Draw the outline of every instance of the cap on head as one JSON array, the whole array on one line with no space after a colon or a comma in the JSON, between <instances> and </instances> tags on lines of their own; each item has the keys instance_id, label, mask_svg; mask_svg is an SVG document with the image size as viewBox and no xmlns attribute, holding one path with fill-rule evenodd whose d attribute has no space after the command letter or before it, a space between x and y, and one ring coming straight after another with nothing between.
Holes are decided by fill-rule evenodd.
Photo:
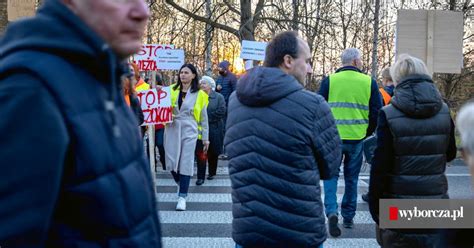
<instances>
[{"instance_id":1,"label":"cap on head","mask_svg":"<svg viewBox=\"0 0 474 248\"><path fill-rule=\"evenodd\" d=\"M218 66L219 67L224 69L227 70L229 69L230 64L227 60L223 60L225 61L220 62Z\"/></svg>"}]
</instances>

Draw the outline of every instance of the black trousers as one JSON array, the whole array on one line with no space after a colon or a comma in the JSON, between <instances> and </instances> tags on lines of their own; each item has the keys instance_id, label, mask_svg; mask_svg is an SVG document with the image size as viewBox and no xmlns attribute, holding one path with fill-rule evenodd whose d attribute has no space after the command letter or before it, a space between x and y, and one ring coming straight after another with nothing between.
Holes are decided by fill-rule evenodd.
<instances>
[{"instance_id":1,"label":"black trousers","mask_svg":"<svg viewBox=\"0 0 474 248\"><path fill-rule=\"evenodd\" d=\"M209 163L209 170L208 174L211 176L215 176L216 175L218 159L219 154L216 154L212 148L212 146L210 146L206 156L203 151L203 147L204 148L202 140L197 140L195 152L195 155L197 163L197 177L198 179L202 179L204 180L205 178L207 163Z\"/></svg>"}]
</instances>

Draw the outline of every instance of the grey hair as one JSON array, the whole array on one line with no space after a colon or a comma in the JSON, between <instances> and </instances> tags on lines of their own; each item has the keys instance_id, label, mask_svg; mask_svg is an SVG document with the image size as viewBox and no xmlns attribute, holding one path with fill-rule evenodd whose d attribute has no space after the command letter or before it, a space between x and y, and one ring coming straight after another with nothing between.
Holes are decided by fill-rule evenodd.
<instances>
[{"instance_id":1,"label":"grey hair","mask_svg":"<svg viewBox=\"0 0 474 248\"><path fill-rule=\"evenodd\" d=\"M463 149L466 149L470 156L470 159L474 159L474 106L474 102L470 102L462 107L457 115L456 121L456 125L461 137L461 142Z\"/></svg>"},{"instance_id":2,"label":"grey hair","mask_svg":"<svg viewBox=\"0 0 474 248\"><path fill-rule=\"evenodd\" d=\"M401 54L397 59L395 63L390 69L390 73L395 84L399 84L401 79L410 75L417 74L425 75L431 78L431 76L424 62L416 57L411 56L407 54Z\"/></svg>"},{"instance_id":3,"label":"grey hair","mask_svg":"<svg viewBox=\"0 0 474 248\"><path fill-rule=\"evenodd\" d=\"M210 86L212 90L215 90L216 86L216 84L213 78L208 76L202 76L200 82L202 82L206 83Z\"/></svg>"},{"instance_id":4,"label":"grey hair","mask_svg":"<svg viewBox=\"0 0 474 248\"><path fill-rule=\"evenodd\" d=\"M362 58L361 57L361 53L359 49L355 48L348 48L344 50L341 55L341 59L342 65L350 65L353 60Z\"/></svg>"}]
</instances>

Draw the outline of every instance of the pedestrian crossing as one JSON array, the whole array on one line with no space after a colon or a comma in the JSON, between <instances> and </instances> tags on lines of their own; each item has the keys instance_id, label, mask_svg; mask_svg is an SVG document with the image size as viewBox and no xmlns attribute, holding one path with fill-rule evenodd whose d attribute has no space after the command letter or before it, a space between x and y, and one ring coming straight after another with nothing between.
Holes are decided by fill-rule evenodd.
<instances>
[{"instance_id":1,"label":"pedestrian crossing","mask_svg":"<svg viewBox=\"0 0 474 248\"><path fill-rule=\"evenodd\" d=\"M160 219L162 226L162 239L164 248L209 248L213 247L220 248L232 248L236 246L232 238L232 209L231 184L228 174L227 161L219 161L218 174L214 180L206 180L202 186L195 186L196 176L191 180L189 192L187 198L187 211L175 211L177 199L176 185L169 172L161 170L157 173L156 187ZM355 225L353 229L344 229L341 224L342 235L336 239L329 236L323 246L328 247L379 247L375 239L375 225L371 218L367 204L361 199L361 195L367 191L368 185L364 175L360 177L358 190L357 213L354 219ZM341 177L338 182L337 200L340 205L344 190L344 182Z\"/></svg>"}]
</instances>

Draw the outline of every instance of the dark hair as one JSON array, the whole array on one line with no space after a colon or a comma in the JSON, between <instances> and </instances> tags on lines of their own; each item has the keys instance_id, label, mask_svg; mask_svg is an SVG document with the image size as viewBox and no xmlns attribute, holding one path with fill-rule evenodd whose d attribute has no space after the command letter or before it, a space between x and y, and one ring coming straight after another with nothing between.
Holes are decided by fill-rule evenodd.
<instances>
[{"instance_id":1,"label":"dark hair","mask_svg":"<svg viewBox=\"0 0 474 248\"><path fill-rule=\"evenodd\" d=\"M191 85L191 91L192 93L196 92L200 89L199 86L199 76L196 68L191 64L185 64L179 69L178 76L178 82L174 87L173 89L176 90L179 86L180 91L182 87L182 83L180 78L179 75L182 69L186 67L186 68L190 69L192 73L196 75L194 79L192 80Z\"/></svg>"},{"instance_id":2,"label":"dark hair","mask_svg":"<svg viewBox=\"0 0 474 248\"><path fill-rule=\"evenodd\" d=\"M159 76L161 75L157 73L156 76L156 84L159 85L163 85L163 81L161 76Z\"/></svg>"},{"instance_id":3,"label":"dark hair","mask_svg":"<svg viewBox=\"0 0 474 248\"><path fill-rule=\"evenodd\" d=\"M283 63L285 55L289 55L294 58L297 58L299 50L298 47L299 46L298 39L298 33L294 31L285 31L276 35L268 44L266 48L265 60L264 61L264 66L269 67L279 67Z\"/></svg>"}]
</instances>

